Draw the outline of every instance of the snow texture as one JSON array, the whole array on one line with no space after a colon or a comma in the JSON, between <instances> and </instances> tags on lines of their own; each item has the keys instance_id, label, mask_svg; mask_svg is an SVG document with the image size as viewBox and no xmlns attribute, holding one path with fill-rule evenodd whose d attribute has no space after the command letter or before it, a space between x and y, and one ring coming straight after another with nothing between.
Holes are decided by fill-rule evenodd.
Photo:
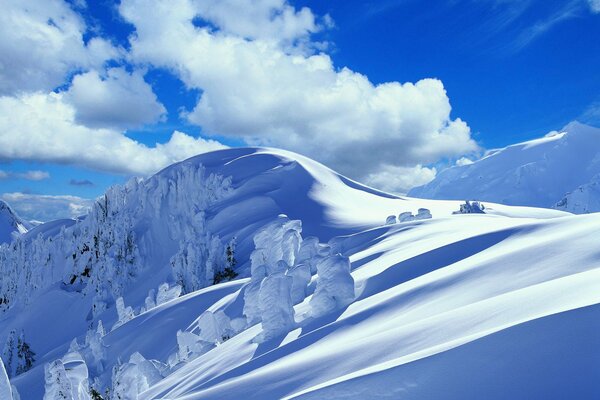
<instances>
[{"instance_id":1,"label":"snow texture","mask_svg":"<svg viewBox=\"0 0 600 400\"><path fill-rule=\"evenodd\" d=\"M213 152L178 163L145 180L135 179L111 190L83 218L50 222L36 227L0 247L0 343L22 336L37 355L30 369L11 377L23 399L43 399L47 382L49 395L82 393L86 384L101 393L128 399L287 399L442 398L457 399L598 398L600 295L599 214L577 216L558 210L506 206L485 201L485 214L453 215L470 196L452 202L393 196L362 186L305 157L279 150L245 148ZM213 285L215 273L228 264L226 248L235 236L236 279ZM385 218L405 210L411 218L384 227Z\"/></svg>"}]
</instances>

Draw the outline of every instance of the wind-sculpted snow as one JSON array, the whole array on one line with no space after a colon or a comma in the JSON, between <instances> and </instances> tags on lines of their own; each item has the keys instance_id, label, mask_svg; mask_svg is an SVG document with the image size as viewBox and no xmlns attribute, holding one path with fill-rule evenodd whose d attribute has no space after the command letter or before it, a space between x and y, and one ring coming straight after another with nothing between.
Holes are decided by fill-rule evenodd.
<instances>
[{"instance_id":1,"label":"wind-sculpted snow","mask_svg":"<svg viewBox=\"0 0 600 400\"><path fill-rule=\"evenodd\" d=\"M441 171L433 181L423 186L413 189L409 192L410 196L435 199L478 200L513 205L555 208L576 213L600 212L600 194L597 188L597 177L600 172L600 129L574 122L568 125L559 133L555 132L543 138L509 146L505 148L491 151L483 158L467 165L455 166Z\"/></svg>"},{"instance_id":2,"label":"wind-sculpted snow","mask_svg":"<svg viewBox=\"0 0 600 400\"><path fill-rule=\"evenodd\" d=\"M42 399L45 385L45 366L77 353L87 369L87 385L106 399L254 398L265 399L326 394L333 399L371 371L391 370L533 319L599 302L591 286L597 285L598 252L592 239L598 234L596 221L557 211L485 203L485 214L454 214L463 202L413 199L388 195L352 182L316 162L288 152L269 149L231 149L202 155L174 165L145 180L135 180L111 190L95 204L91 212L78 220L56 221L36 227L0 250L1 290L7 295L0 316L0 345L14 329L35 353L34 363L10 379L24 399ZM376 378L370 386L400 390L392 380ZM388 215L411 217L384 226Z\"/></svg>"}]
</instances>

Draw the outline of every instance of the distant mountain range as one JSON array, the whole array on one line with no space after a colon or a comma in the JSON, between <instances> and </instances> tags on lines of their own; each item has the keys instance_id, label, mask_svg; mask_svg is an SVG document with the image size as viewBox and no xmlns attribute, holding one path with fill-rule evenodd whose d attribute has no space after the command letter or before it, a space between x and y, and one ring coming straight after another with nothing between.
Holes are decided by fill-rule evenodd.
<instances>
[{"instance_id":1,"label":"distant mountain range","mask_svg":"<svg viewBox=\"0 0 600 400\"><path fill-rule=\"evenodd\" d=\"M572 121L559 132L553 132L540 139L533 140L490 151L481 159L470 164L451 167L440 172L433 181L423 186L412 189L409 193L411 197L435 199L476 200L512 205L554 208L574 213L588 213L600 211L600 129Z\"/></svg>"}]
</instances>

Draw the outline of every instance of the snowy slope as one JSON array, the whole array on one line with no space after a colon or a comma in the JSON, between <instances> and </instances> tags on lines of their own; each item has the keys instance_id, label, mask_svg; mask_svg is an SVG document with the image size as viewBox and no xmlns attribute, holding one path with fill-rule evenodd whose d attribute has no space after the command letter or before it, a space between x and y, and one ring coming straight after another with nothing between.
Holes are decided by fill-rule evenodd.
<instances>
[{"instance_id":1,"label":"snowy slope","mask_svg":"<svg viewBox=\"0 0 600 400\"><path fill-rule=\"evenodd\" d=\"M254 327L202 356L145 392L141 398L234 399L242 392L247 399L276 398L394 398L401 395L410 398L508 398L560 398L575 393L597 395L599 356L597 332L600 307L596 306L582 315L576 334L568 335L578 343L562 340L559 328L573 319L567 311L600 303L600 261L596 247L600 218L567 218L541 222L509 221L493 217L459 216L430 221L418 225L404 224L361 234L348 240L358 296L355 302L346 309L317 320L300 317L299 326L285 337L262 346L251 342L260 327ZM525 370L520 361L553 362L556 355L561 355L561 364L549 375L544 363L535 370ZM430 366L441 377L449 371L469 370L471 374L455 381L430 377ZM547 381L558 376L569 380L577 367L578 388ZM532 322L526 335L514 327L552 315L552 322ZM484 337L505 330L500 349L496 339ZM478 355L482 355L492 364L480 370ZM440 356L451 349L463 349L463 355ZM303 315L304 303L298 306L297 315ZM489 385L473 388L477 381ZM500 374L490 378L490 370ZM366 240L371 244L360 250ZM507 386L498 388L498 381Z\"/></svg>"},{"instance_id":2,"label":"snowy slope","mask_svg":"<svg viewBox=\"0 0 600 400\"><path fill-rule=\"evenodd\" d=\"M21 219L11 208L6 202L0 200L0 244L5 243L10 243L14 237L18 236L26 232L31 227L29 223Z\"/></svg>"},{"instance_id":3,"label":"snowy slope","mask_svg":"<svg viewBox=\"0 0 600 400\"><path fill-rule=\"evenodd\" d=\"M600 129L573 122L568 125L559 133L553 133L543 138L513 145L502 149L490 151L485 157L471 164L454 167L441 171L433 181L423 186L411 190L409 195L416 197L443 199L474 199L512 205L540 207L553 207L570 192L578 192L585 191L585 195L575 194L569 197L576 196L569 202L563 201L558 208L577 213L600 211L600 199L597 192L593 190L593 180L600 172ZM583 185L584 189L576 189Z\"/></svg>"},{"instance_id":4,"label":"snowy slope","mask_svg":"<svg viewBox=\"0 0 600 400\"><path fill-rule=\"evenodd\" d=\"M34 265L28 273L37 283L26 300L17 295L0 316L0 345L12 330L21 330L37 357L32 369L10 379L24 399L42 399L45 383L65 374L74 387L112 388L112 398L172 399L383 398L396 398L399 392L410 398L518 398L563 398L568 386L553 378L571 373L570 368L582 368L574 379L581 395L597 394L598 364L598 317L600 262L596 239L600 233L600 215L576 216L559 211L485 203L486 214L454 215L461 202L394 197L357 184L313 161L296 154L272 149L230 149L202 155L171 166L145 181L135 181L108 193L108 214L100 203L81 221L66 220L43 224L21 237L14 249L0 248L0 256L23 254L0 262L0 267ZM235 235L238 279L194 291L156 306L148 304L148 293L162 283L177 284L173 274L185 248L186 268L203 273L212 272L194 262L211 260L194 253L217 242L226 243ZM290 324L271 338L259 339L274 320L263 306L263 324L248 319L253 290L275 281L266 303L278 308L286 301L285 275L306 283ZM343 275L328 278L321 260L349 257L355 296L350 303L318 315L314 299L327 281L334 294L348 285ZM419 208L429 208L433 218L385 225L386 217L409 211L416 214ZM308 236L318 236L318 253L307 259L308 275L294 275L304 264L297 264L306 243L315 243ZM109 241L97 261L82 245L88 243L87 231ZM100 297L88 288L108 290L103 284L94 282L97 267L122 291ZM136 248L131 263L120 263L121 237ZM72 286L68 279L76 266L92 267L89 280L80 275ZM132 314L122 319L112 296L122 296ZM232 328L224 335L210 318L225 317ZM472 376L448 380L443 376L466 368ZM271 261L291 257L283 275ZM263 226L280 226L287 218L285 236ZM554 356L562 361L557 368L546 367ZM577 336L577 343L555 339L566 335ZM113 273L122 267L133 274L126 277ZM501 390L491 382L515 382ZM214 345L198 339L208 336L218 339ZM102 302L106 308L95 313L90 308ZM255 245L266 239L266 247L257 253ZM484 360L495 362L486 369L479 365ZM573 331L564 332L563 324L573 325ZM482 386L475 392L471 386L478 381ZM261 254L270 260L259 266ZM96 328L101 320L106 332ZM124 387L139 394L124 393ZM111 330L119 318L123 323ZM525 368L540 363L541 368Z\"/></svg>"}]
</instances>

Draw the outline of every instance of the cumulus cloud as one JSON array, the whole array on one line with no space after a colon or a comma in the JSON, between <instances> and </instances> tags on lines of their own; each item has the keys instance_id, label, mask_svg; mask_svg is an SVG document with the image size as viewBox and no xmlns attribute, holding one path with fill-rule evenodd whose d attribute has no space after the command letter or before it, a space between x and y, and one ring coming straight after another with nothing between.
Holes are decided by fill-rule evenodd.
<instances>
[{"instance_id":1,"label":"cumulus cloud","mask_svg":"<svg viewBox=\"0 0 600 400\"><path fill-rule=\"evenodd\" d=\"M17 179L23 179L33 181L39 181L51 178L50 175L47 171L34 170L22 172L16 172L0 170L0 179L8 179L12 178Z\"/></svg>"},{"instance_id":2,"label":"cumulus cloud","mask_svg":"<svg viewBox=\"0 0 600 400\"><path fill-rule=\"evenodd\" d=\"M73 105L76 112L76 121L89 127L112 127L118 129L134 128L147 124L155 123L165 116L166 110L163 105L159 102L150 85L144 81L143 74L139 71L128 73L124 68L111 68L102 76L95 70L74 76L71 86L65 94L64 99Z\"/></svg>"},{"instance_id":3,"label":"cumulus cloud","mask_svg":"<svg viewBox=\"0 0 600 400\"><path fill-rule=\"evenodd\" d=\"M223 33L238 35L250 39L258 39L274 41L286 44L290 44L306 38L311 34L320 30L323 25L328 26L332 23L329 16L324 17L320 23L309 8L304 7L298 11L284 0L205 0L194 2L193 5L198 12L197 16L208 23L219 27Z\"/></svg>"},{"instance_id":4,"label":"cumulus cloud","mask_svg":"<svg viewBox=\"0 0 600 400\"><path fill-rule=\"evenodd\" d=\"M587 0L589 6L591 11L594 13L600 13L600 0Z\"/></svg>"},{"instance_id":5,"label":"cumulus cloud","mask_svg":"<svg viewBox=\"0 0 600 400\"><path fill-rule=\"evenodd\" d=\"M411 167L436 161L441 157L458 156L477 149L466 123L450 117L451 106L442 83L435 79L426 79L413 83L392 82L376 85L365 76L347 68L337 69L328 54L294 51L268 38L273 34L245 31L240 22L225 19L227 5L222 6L190 0L160 1L123 0L120 6L121 15L135 26L136 32L131 39L131 57L136 61L170 69L190 88L201 90L202 94L198 103L186 116L189 121L202 127L203 132L241 138L250 144L277 146L300 152L317 159L359 180L387 173L389 166ZM293 12L284 1L270 1L271 11L261 19L261 32L281 32L281 15L288 14L292 20L289 37L305 37L314 30L314 17L303 16L307 11ZM210 20L211 26L199 27L192 23L197 18Z\"/></svg>"},{"instance_id":6,"label":"cumulus cloud","mask_svg":"<svg viewBox=\"0 0 600 400\"><path fill-rule=\"evenodd\" d=\"M10 204L19 216L27 220L43 221L43 222L60 218L72 218L77 217L86 213L93 203L93 200L69 195L60 195L56 196L50 195L29 194L18 192L13 193L3 193L0 198Z\"/></svg>"},{"instance_id":7,"label":"cumulus cloud","mask_svg":"<svg viewBox=\"0 0 600 400\"><path fill-rule=\"evenodd\" d=\"M429 168L419 165L412 167L402 167L391 165L384 165L377 173L369 174L364 182L371 186L387 192L399 194L405 194L414 187L423 185L432 181L435 177L437 172L435 168Z\"/></svg>"},{"instance_id":8,"label":"cumulus cloud","mask_svg":"<svg viewBox=\"0 0 600 400\"><path fill-rule=\"evenodd\" d=\"M463 166L472 164L474 161L466 157L462 157L457 160L456 159L455 165L458 166Z\"/></svg>"},{"instance_id":9,"label":"cumulus cloud","mask_svg":"<svg viewBox=\"0 0 600 400\"><path fill-rule=\"evenodd\" d=\"M64 100L64 93L36 93L0 97L0 159L22 159L78 165L103 171L132 174L150 174L174 162L205 152L225 147L216 141L192 137L184 133L175 131L168 142L149 147L135 141L116 130L104 128L90 128L76 121L76 112L73 106Z\"/></svg>"},{"instance_id":10,"label":"cumulus cloud","mask_svg":"<svg viewBox=\"0 0 600 400\"><path fill-rule=\"evenodd\" d=\"M85 44L83 37L86 30L85 23L64 1L58 0L37 1L33 0L7 0L2 2L2 12L0 12L0 76L0 94L11 94L25 91L52 90L56 87L63 84L66 76L69 72L79 69L86 69L101 66L107 59L119 57L119 51L107 41L100 38L93 38Z\"/></svg>"}]
</instances>

